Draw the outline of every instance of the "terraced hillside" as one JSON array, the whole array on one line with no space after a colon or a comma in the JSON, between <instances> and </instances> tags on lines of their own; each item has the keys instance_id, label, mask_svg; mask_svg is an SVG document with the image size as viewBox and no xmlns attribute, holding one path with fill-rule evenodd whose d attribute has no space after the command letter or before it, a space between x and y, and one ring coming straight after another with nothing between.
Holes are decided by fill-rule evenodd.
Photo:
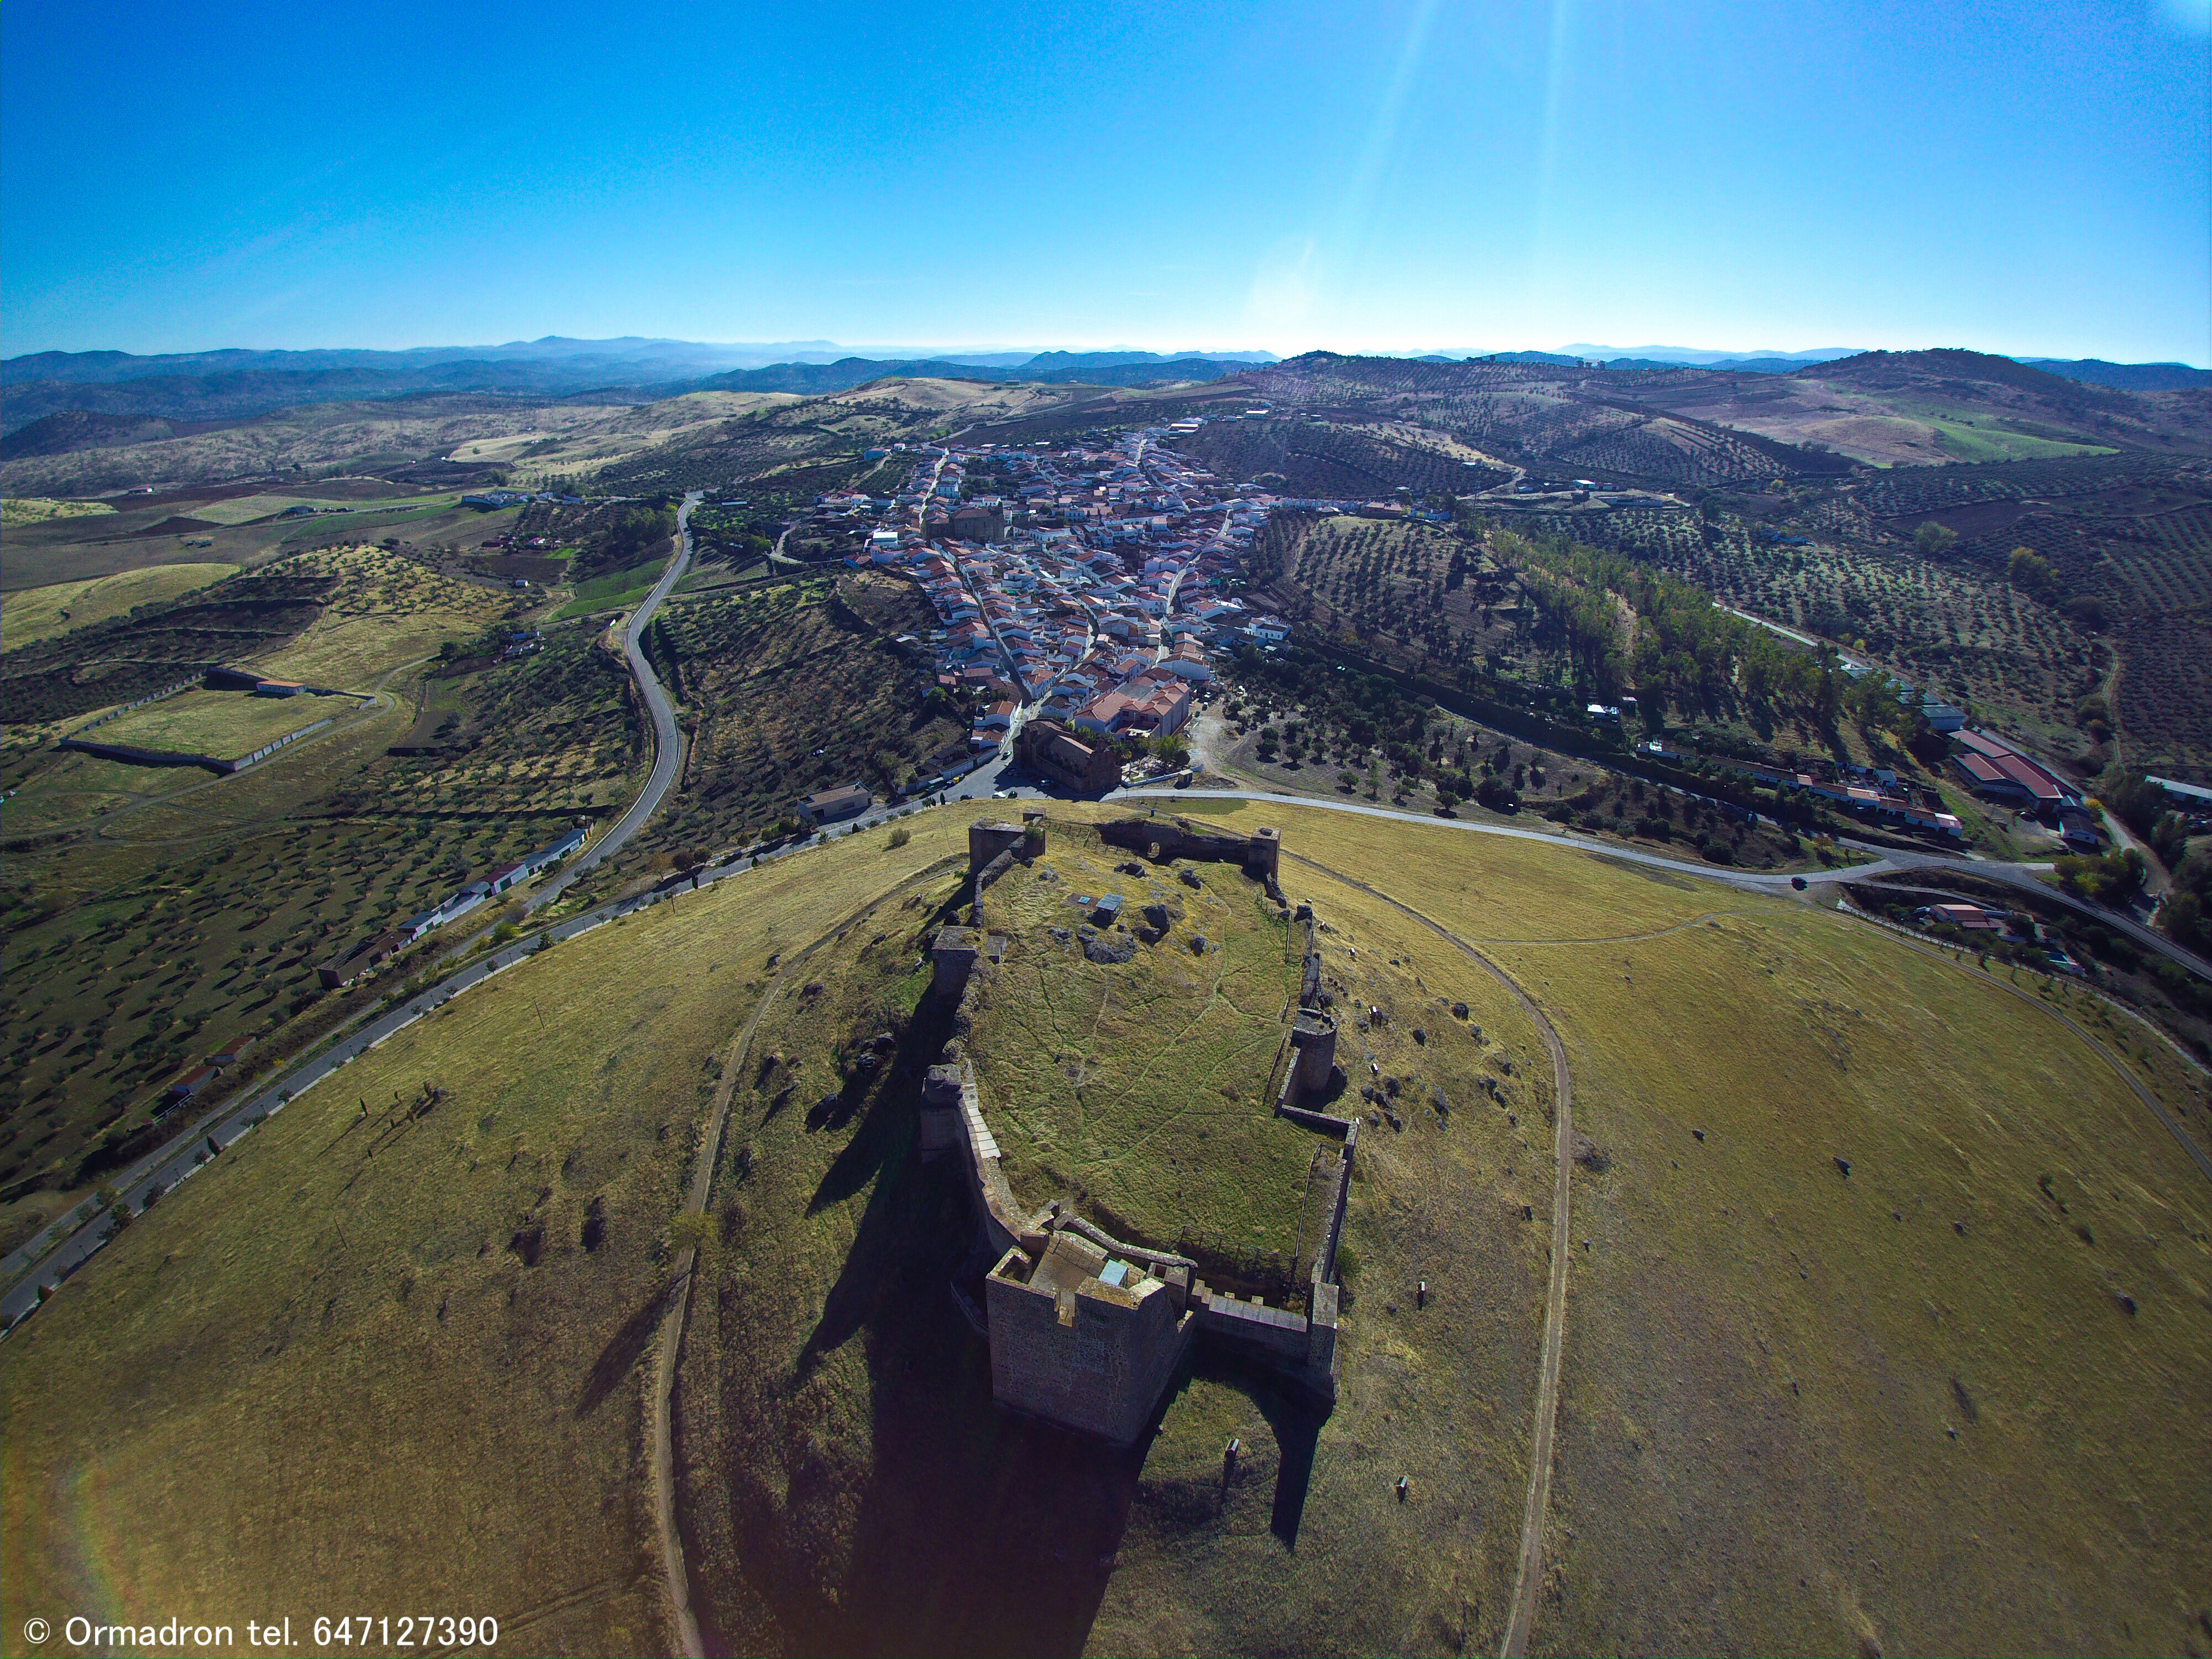
<instances>
[{"instance_id":1,"label":"terraced hillside","mask_svg":"<svg viewBox=\"0 0 2212 1659\"><path fill-rule=\"evenodd\" d=\"M256 1042L251 1067L266 1064L408 977L413 959L397 958L380 981L326 994L315 970L330 956L434 905L465 884L629 801L644 752L626 672L581 630L559 630L524 657L435 659L437 632L480 623L468 610L395 610L410 580L429 598L447 590L415 566L335 556L340 596L291 647L305 660L350 665L384 690L381 703L189 691L104 726L135 741L177 731L210 741L249 714L289 726L332 715L334 725L234 778L126 764L53 749L50 730L14 728L4 751L8 862L0 942L14 995L0 1029L11 1062L0 1083L0 1233L12 1242L179 1123L155 1124L167 1085L241 1038ZM432 663L406 665L424 644L428 628ZM196 701L215 711L183 729ZM382 589L349 587L381 574Z\"/></svg>"},{"instance_id":2,"label":"terraced hillside","mask_svg":"<svg viewBox=\"0 0 2212 1659\"><path fill-rule=\"evenodd\" d=\"M1474 492L1492 487L1511 476L1509 471L1437 442L1417 442L1396 432L1316 422L1248 419L1217 422L1176 441L1176 447L1226 479L1255 483L1280 495L1340 499L1389 498L1401 489L1420 495Z\"/></svg>"},{"instance_id":3,"label":"terraced hillside","mask_svg":"<svg viewBox=\"0 0 2212 1659\"><path fill-rule=\"evenodd\" d=\"M2025 547L2047 563L2053 574L2042 581L2014 582L2015 607L2041 613L2045 632L2099 630L2119 659L2117 702L2123 747L2130 763L2198 774L2212 765L2212 473L2203 465L2124 457L1951 468L1886 475L1860 490L1877 532L1902 539L1932 524L1955 537L1937 580L1958 590L2006 579L2014 550Z\"/></svg>"},{"instance_id":4,"label":"terraced hillside","mask_svg":"<svg viewBox=\"0 0 2212 1659\"><path fill-rule=\"evenodd\" d=\"M1240 380L1283 408L1327 415L1336 422L1389 420L1431 428L1503 459L1534 467L1592 471L1601 480L1666 489L1762 482L1774 477L1832 477L1847 474L1850 463L1834 453L1779 443L1753 432L1666 411L1664 395L1653 396L1650 407L1631 394L1645 385L1646 374L1543 364L1481 362L1453 362L1346 357L1315 353L1243 374ZM1662 382L1680 381L1680 374L1661 374Z\"/></svg>"},{"instance_id":5,"label":"terraced hillside","mask_svg":"<svg viewBox=\"0 0 2212 1659\"><path fill-rule=\"evenodd\" d=\"M692 738L689 767L671 808L642 840L641 848L709 850L737 843L792 815L805 794L857 780L884 791L912 777L926 760L948 749L963 750L967 729L957 709L934 690L923 656L896 641L933 626L933 614L909 584L886 577L856 573L766 585L732 594L684 596L657 623L648 646L679 697Z\"/></svg>"},{"instance_id":6,"label":"terraced hillside","mask_svg":"<svg viewBox=\"0 0 2212 1659\"><path fill-rule=\"evenodd\" d=\"M379 548L349 547L303 551L54 637L36 640L0 655L0 690L10 726L44 726L135 700L222 665L251 664L261 673L349 690L364 689L375 673L436 649L447 637L472 635L509 609L510 597L445 577L421 562Z\"/></svg>"},{"instance_id":7,"label":"terraced hillside","mask_svg":"<svg viewBox=\"0 0 2212 1659\"><path fill-rule=\"evenodd\" d=\"M1271 603L1330 635L1353 635L1392 653L1443 664L1449 672L1474 664L1510 641L1522 597L1510 572L1500 568L1480 538L1427 523L1406 523L1337 516L1280 515L1270 521L1252 560Z\"/></svg>"}]
</instances>

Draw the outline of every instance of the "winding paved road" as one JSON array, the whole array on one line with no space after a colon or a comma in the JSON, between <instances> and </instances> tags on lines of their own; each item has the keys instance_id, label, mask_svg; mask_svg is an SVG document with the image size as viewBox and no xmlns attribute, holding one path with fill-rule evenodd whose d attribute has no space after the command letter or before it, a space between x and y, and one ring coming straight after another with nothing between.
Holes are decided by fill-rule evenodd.
<instances>
[{"instance_id":1,"label":"winding paved road","mask_svg":"<svg viewBox=\"0 0 2212 1659\"><path fill-rule=\"evenodd\" d=\"M2012 864L1934 852L1904 851L1845 842L1842 844L1874 854L1871 863L1831 870L1770 873L1672 858L1584 835L1455 818L1317 797L1231 788L1177 788L1146 786L1115 792L1108 799L1226 799L1279 804L1426 824L1457 831L1528 841L1587 852L1607 858L1761 893L1788 891L1798 876L1810 882L1853 884L1901 873L1940 872L1999 881L2074 910L2212 982L2212 963L2131 916L2053 887L2041 878L2051 866L2042 864Z\"/></svg>"},{"instance_id":2,"label":"winding paved road","mask_svg":"<svg viewBox=\"0 0 2212 1659\"><path fill-rule=\"evenodd\" d=\"M461 967L428 990L278 1076L246 1099L218 1108L116 1176L112 1184L133 1212L181 1181L296 1095L462 991L515 961L540 941L568 939L659 896L652 894L603 906ZM647 783L622 819L528 901L531 909L542 908L630 840L654 814L682 770L683 749L672 706L641 649L644 630L687 568L693 548L688 520L701 495L693 491L679 507L678 549L659 582L629 617L623 641L625 655L652 719L656 757ZM81 1201L0 1261L0 1333L36 1308L40 1292L58 1286L113 1236L114 1224L95 1197Z\"/></svg>"},{"instance_id":3,"label":"winding paved road","mask_svg":"<svg viewBox=\"0 0 2212 1659\"><path fill-rule=\"evenodd\" d=\"M143 1210L149 1197L173 1188L296 1097L445 1003L548 943L563 941L655 902L665 896L651 892L607 904L519 939L515 944L470 962L428 989L278 1076L246 1098L221 1107L115 1178L112 1184L131 1211ZM56 1287L113 1237L114 1224L96 1201L87 1198L0 1264L0 1273L25 1275L0 1297L0 1330L5 1330L36 1307L40 1290ZM714 875L738 874L744 866L732 866Z\"/></svg>"},{"instance_id":4,"label":"winding paved road","mask_svg":"<svg viewBox=\"0 0 2212 1659\"><path fill-rule=\"evenodd\" d=\"M655 758L647 782L623 818L529 902L534 910L554 901L574 881L623 848L653 816L683 770L684 744L671 702L641 648L645 632L659 608L684 574L694 550L689 517L702 496L696 490L685 495L678 512L678 549L658 583L629 617L623 639L624 655L649 713L653 730Z\"/></svg>"}]
</instances>

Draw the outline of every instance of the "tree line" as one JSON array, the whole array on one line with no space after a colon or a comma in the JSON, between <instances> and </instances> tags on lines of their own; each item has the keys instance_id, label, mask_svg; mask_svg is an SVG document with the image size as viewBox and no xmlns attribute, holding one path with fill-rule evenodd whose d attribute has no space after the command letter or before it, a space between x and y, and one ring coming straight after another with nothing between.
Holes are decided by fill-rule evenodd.
<instances>
[{"instance_id":1,"label":"tree line","mask_svg":"<svg viewBox=\"0 0 2212 1659\"><path fill-rule=\"evenodd\" d=\"M1583 691L1610 703L1632 686L1649 722L1658 724L1668 705L1686 715L1738 702L1827 731L1844 717L1903 741L1918 727L1918 708L1905 686L1876 671L1856 678L1845 672L1832 652L1790 646L1769 630L1719 608L1705 590L1621 553L1554 538L1498 530L1490 535L1493 557L1516 570L1538 612L1537 641L1565 654Z\"/></svg>"}]
</instances>

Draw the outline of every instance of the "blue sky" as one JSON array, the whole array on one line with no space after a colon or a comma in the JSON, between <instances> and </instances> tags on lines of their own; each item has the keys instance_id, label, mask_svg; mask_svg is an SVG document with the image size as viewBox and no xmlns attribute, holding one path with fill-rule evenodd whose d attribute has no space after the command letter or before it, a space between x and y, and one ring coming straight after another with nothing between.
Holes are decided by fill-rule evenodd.
<instances>
[{"instance_id":1,"label":"blue sky","mask_svg":"<svg viewBox=\"0 0 2212 1659\"><path fill-rule=\"evenodd\" d=\"M793 5L744 7L194 5L11 0L0 14L0 349L440 345L559 335L922 344L1375 349L1659 343L1729 349L1954 344L2024 355L2212 362L2212 83L2204 0L1893 5L1873 0L1525 0L1092 7Z\"/></svg>"}]
</instances>

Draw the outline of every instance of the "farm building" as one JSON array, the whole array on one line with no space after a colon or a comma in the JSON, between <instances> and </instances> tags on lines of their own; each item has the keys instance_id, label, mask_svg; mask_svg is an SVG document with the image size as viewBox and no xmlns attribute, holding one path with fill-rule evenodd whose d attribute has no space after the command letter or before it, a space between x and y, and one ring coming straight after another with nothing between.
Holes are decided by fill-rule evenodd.
<instances>
[{"instance_id":1,"label":"farm building","mask_svg":"<svg viewBox=\"0 0 2212 1659\"><path fill-rule=\"evenodd\" d=\"M1928 907L1916 913L1917 918L1931 924L1948 924L1968 932L1985 932L2002 934L2006 929L2006 919L2002 915L1986 910L1977 905L1964 903L1945 903Z\"/></svg>"},{"instance_id":2,"label":"farm building","mask_svg":"<svg viewBox=\"0 0 2212 1659\"><path fill-rule=\"evenodd\" d=\"M243 690L261 697L283 698L300 696L314 689L302 683L267 678L247 670L228 666L218 666L206 671L203 679L203 688L210 690Z\"/></svg>"},{"instance_id":3,"label":"farm building","mask_svg":"<svg viewBox=\"0 0 2212 1659\"><path fill-rule=\"evenodd\" d=\"M1956 766L1977 793L2029 805L2039 811L2054 811L2063 803L2079 803L2080 793L2048 769L2002 740L1970 729L1960 729L1951 735L1958 749L1953 758Z\"/></svg>"},{"instance_id":4,"label":"farm building","mask_svg":"<svg viewBox=\"0 0 2212 1659\"><path fill-rule=\"evenodd\" d=\"M362 975L379 965L410 939L404 927L385 931L362 941L318 966L317 973L323 988L334 990L349 984Z\"/></svg>"},{"instance_id":5,"label":"farm building","mask_svg":"<svg viewBox=\"0 0 2212 1659\"><path fill-rule=\"evenodd\" d=\"M530 855L522 862L526 872L531 876L537 875L583 846L587 837L588 826L580 823L550 846Z\"/></svg>"},{"instance_id":6,"label":"farm building","mask_svg":"<svg viewBox=\"0 0 2212 1659\"><path fill-rule=\"evenodd\" d=\"M2094 854L2101 849L2103 843L2102 831L2095 816L2081 805L2068 803L2058 809L2060 836L2076 852Z\"/></svg>"},{"instance_id":7,"label":"farm building","mask_svg":"<svg viewBox=\"0 0 2212 1659\"><path fill-rule=\"evenodd\" d=\"M164 1106L173 1107L190 1099L215 1078L216 1073L212 1066L203 1065L186 1076L170 1085L164 1097Z\"/></svg>"},{"instance_id":8,"label":"farm building","mask_svg":"<svg viewBox=\"0 0 2212 1659\"><path fill-rule=\"evenodd\" d=\"M1955 732L1962 729L1966 722L1966 712L1953 705L1941 701L1931 695L1923 696L1921 706L1922 714L1930 730L1945 733Z\"/></svg>"},{"instance_id":9,"label":"farm building","mask_svg":"<svg viewBox=\"0 0 2212 1659\"><path fill-rule=\"evenodd\" d=\"M2212 810L2212 788L2157 775L2147 775L2146 781L2162 790L2174 805L2185 811L2201 813Z\"/></svg>"},{"instance_id":10,"label":"farm building","mask_svg":"<svg viewBox=\"0 0 2212 1659\"><path fill-rule=\"evenodd\" d=\"M810 822L817 825L855 817L866 812L872 804L872 798L866 787L856 781L848 785L821 791L807 797L800 803L800 810Z\"/></svg>"},{"instance_id":11,"label":"farm building","mask_svg":"<svg viewBox=\"0 0 2212 1659\"><path fill-rule=\"evenodd\" d=\"M481 880L468 884L449 897L433 913L437 918L437 925L456 919L480 906L490 895L491 890L488 883Z\"/></svg>"}]
</instances>

